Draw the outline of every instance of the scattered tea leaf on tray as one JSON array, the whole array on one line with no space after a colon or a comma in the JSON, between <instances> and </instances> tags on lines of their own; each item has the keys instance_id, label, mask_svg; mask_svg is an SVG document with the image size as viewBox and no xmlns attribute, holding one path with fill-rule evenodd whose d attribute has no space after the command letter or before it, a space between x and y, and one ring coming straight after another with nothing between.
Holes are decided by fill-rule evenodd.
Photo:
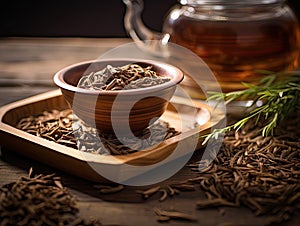
<instances>
[{"instance_id":1,"label":"scattered tea leaf on tray","mask_svg":"<svg viewBox=\"0 0 300 226\"><path fill-rule=\"evenodd\" d=\"M107 134L99 134L96 129L88 126L74 116L71 110L68 109L60 111L56 110L49 111L45 111L41 114L34 116L23 117L18 123L16 127L19 129L39 137L82 151L96 154L109 155L121 155L128 154L148 148L161 142L179 134L174 128L170 127L168 123L163 121L159 121L142 131L141 135L136 138L129 138L125 136L120 138L115 137ZM77 129L73 129L73 122L77 124Z\"/></svg>"},{"instance_id":2,"label":"scattered tea leaf on tray","mask_svg":"<svg viewBox=\"0 0 300 226\"><path fill-rule=\"evenodd\" d=\"M193 222L198 221L196 217L190 214L185 213L177 211L168 211L157 208L154 208L154 212L159 216L158 221L163 221L176 220L187 221L191 221Z\"/></svg>"},{"instance_id":3,"label":"scattered tea leaf on tray","mask_svg":"<svg viewBox=\"0 0 300 226\"><path fill-rule=\"evenodd\" d=\"M99 193L107 194L116 193L121 191L125 188L124 187L123 185L118 185L118 186L103 188L102 187L99 191L101 192Z\"/></svg>"},{"instance_id":4,"label":"scattered tea leaf on tray","mask_svg":"<svg viewBox=\"0 0 300 226\"><path fill-rule=\"evenodd\" d=\"M160 190L162 194L160 198L159 199L160 202L162 202L166 200L168 196L168 193L166 189L160 189Z\"/></svg>"},{"instance_id":5,"label":"scattered tea leaf on tray","mask_svg":"<svg viewBox=\"0 0 300 226\"><path fill-rule=\"evenodd\" d=\"M143 190L137 190L136 192L141 194L144 199L146 199L158 192L161 188L161 186L155 186L153 187L152 187L148 189L141 191Z\"/></svg>"}]
</instances>

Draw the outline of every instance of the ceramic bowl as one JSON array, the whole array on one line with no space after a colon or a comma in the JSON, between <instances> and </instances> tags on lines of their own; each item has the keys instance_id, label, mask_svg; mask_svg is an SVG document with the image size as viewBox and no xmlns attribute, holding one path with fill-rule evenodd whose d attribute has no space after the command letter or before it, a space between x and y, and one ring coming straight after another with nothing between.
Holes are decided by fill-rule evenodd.
<instances>
[{"instance_id":1,"label":"ceramic bowl","mask_svg":"<svg viewBox=\"0 0 300 226\"><path fill-rule=\"evenodd\" d=\"M164 113L169 101L173 95L177 84L181 82L184 76L182 71L175 66L156 61L148 60L120 59L104 59L100 60L82 62L69 66L57 72L54 76L54 82L60 89L65 99L75 114L82 120L89 125L96 128L101 132L111 134L116 134L116 129L118 134L131 132L137 134L154 122ZM103 90L99 91L82 88L78 88L77 85L82 76L103 69L109 64L115 67L134 63L144 67L151 64L153 70L161 76L168 76L171 80L162 84L145 88L129 89L130 90L107 91Z\"/></svg>"}]
</instances>

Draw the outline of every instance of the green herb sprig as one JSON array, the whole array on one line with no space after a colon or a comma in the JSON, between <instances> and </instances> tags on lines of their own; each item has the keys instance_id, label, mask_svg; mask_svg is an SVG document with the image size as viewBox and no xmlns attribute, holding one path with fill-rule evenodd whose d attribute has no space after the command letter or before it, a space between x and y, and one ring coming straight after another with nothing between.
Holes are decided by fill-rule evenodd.
<instances>
[{"instance_id":1,"label":"green herb sprig","mask_svg":"<svg viewBox=\"0 0 300 226\"><path fill-rule=\"evenodd\" d=\"M263 136L267 136L273 133L274 128L287 117L289 113L300 108L300 72L288 72L276 73L268 71L258 71L265 76L259 82L257 85L246 83L242 83L246 88L243 90L226 93L212 92L208 93L211 95L206 101L214 100L218 103L225 100L225 105L233 101L249 99L253 100L252 106L257 106L243 118L235 123L224 128L214 130L206 136L203 143L207 143L212 138L217 139L222 134L227 133L232 130L238 131L247 124L250 120L254 119L256 126L262 118L264 121L261 130ZM263 103L260 106L259 103Z\"/></svg>"}]
</instances>

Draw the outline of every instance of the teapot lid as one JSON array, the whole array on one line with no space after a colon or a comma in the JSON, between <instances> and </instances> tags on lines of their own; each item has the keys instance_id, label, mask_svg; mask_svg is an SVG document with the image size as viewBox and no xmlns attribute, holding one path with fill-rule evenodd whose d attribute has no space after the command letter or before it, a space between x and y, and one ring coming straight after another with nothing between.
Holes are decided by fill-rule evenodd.
<instances>
[{"instance_id":1,"label":"teapot lid","mask_svg":"<svg viewBox=\"0 0 300 226\"><path fill-rule=\"evenodd\" d=\"M236 5L246 5L251 6L258 5L262 5L276 4L285 2L285 0L179 0L179 2L183 5L221 5L225 6Z\"/></svg>"}]
</instances>

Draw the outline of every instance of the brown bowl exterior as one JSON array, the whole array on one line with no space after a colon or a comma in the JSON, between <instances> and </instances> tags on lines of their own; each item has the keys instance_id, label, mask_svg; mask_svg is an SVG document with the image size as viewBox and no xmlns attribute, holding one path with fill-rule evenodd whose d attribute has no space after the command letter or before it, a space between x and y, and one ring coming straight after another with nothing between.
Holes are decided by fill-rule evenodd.
<instances>
[{"instance_id":1,"label":"brown bowl exterior","mask_svg":"<svg viewBox=\"0 0 300 226\"><path fill-rule=\"evenodd\" d=\"M59 86L65 99L78 117L88 124L97 128L100 132L112 134L118 129L118 134L128 133L128 126L133 133L137 134L146 128L163 114L169 102L175 91L177 84L183 80L183 72L175 67L170 65L154 61L144 61L116 59L111 60L90 61L72 65L63 69L55 74L54 79L55 84ZM142 66L153 65L153 69L162 76L169 76L171 81L163 84L146 88L116 91L97 91L77 88L77 84L82 76L91 72L101 70L109 64L115 67L131 63L136 63Z\"/></svg>"}]
</instances>

